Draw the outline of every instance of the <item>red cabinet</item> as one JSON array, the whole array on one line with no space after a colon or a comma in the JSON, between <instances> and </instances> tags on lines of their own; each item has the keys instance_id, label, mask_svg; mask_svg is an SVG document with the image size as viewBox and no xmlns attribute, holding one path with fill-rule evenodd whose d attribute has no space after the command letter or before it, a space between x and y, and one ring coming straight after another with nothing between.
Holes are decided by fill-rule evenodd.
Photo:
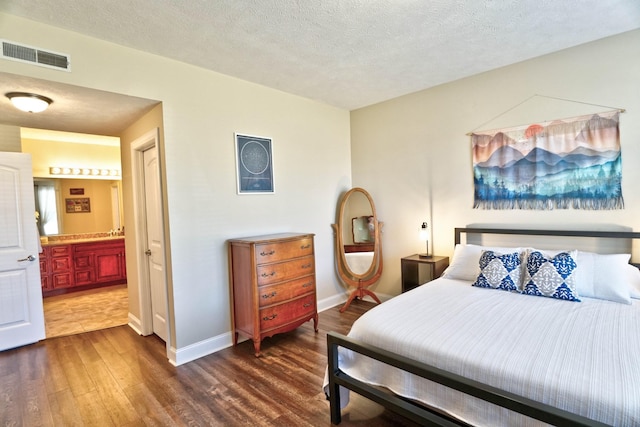
<instances>
[{"instance_id":1,"label":"red cabinet","mask_svg":"<svg viewBox=\"0 0 640 427\"><path fill-rule=\"evenodd\" d=\"M74 255L73 259L74 267L74 277L76 285L82 286L83 285L89 285L95 283L95 264L94 257L93 244L89 243L85 250L85 244L77 245L73 245Z\"/></svg>"},{"instance_id":2,"label":"red cabinet","mask_svg":"<svg viewBox=\"0 0 640 427\"><path fill-rule=\"evenodd\" d=\"M40 266L42 286L43 291L50 291L72 287L73 283L71 249L70 245L61 245L59 246L53 246L43 247L43 252L40 257Z\"/></svg>"},{"instance_id":3,"label":"red cabinet","mask_svg":"<svg viewBox=\"0 0 640 427\"><path fill-rule=\"evenodd\" d=\"M99 284L113 284L126 281L126 266L124 243L123 239L118 240L73 244L74 273L76 285Z\"/></svg>"},{"instance_id":4,"label":"red cabinet","mask_svg":"<svg viewBox=\"0 0 640 427\"><path fill-rule=\"evenodd\" d=\"M95 255L96 275L96 281L101 283L106 282L119 281L126 280L126 263L124 245L124 241L121 241L119 245L106 245L96 249Z\"/></svg>"},{"instance_id":5,"label":"red cabinet","mask_svg":"<svg viewBox=\"0 0 640 427\"><path fill-rule=\"evenodd\" d=\"M103 286L126 283L126 264L124 239L111 239L87 242L44 246L40 259L40 266L43 295L48 296L75 290L80 290Z\"/></svg>"}]
</instances>

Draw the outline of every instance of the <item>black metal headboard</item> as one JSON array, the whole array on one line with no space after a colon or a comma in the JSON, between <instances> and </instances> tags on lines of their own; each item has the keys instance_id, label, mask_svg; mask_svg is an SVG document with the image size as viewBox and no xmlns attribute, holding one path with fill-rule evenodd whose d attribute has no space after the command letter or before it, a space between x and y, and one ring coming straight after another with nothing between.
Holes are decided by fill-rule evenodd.
<instances>
[{"instance_id":1,"label":"black metal headboard","mask_svg":"<svg viewBox=\"0 0 640 427\"><path fill-rule=\"evenodd\" d=\"M455 239L455 244L461 243L461 234L486 234L509 235L549 236L572 237L612 238L613 239L640 239L640 232L624 231L604 231L582 230L550 230L528 229L508 229L463 227L454 229ZM631 263L637 267L640 268L640 263Z\"/></svg>"}]
</instances>

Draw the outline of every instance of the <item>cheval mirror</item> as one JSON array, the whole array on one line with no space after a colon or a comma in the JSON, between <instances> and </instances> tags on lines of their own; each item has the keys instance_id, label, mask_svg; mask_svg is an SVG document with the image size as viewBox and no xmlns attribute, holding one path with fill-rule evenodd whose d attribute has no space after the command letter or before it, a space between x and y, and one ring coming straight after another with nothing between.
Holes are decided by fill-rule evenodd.
<instances>
[{"instance_id":1,"label":"cheval mirror","mask_svg":"<svg viewBox=\"0 0 640 427\"><path fill-rule=\"evenodd\" d=\"M382 302L368 287L376 283L379 279L383 271L381 236L381 228L383 223L378 221L374 203L372 198L366 190L356 187L346 192L341 199L338 207L337 222L333 226L335 233L335 241L336 267L338 275L345 285L354 289L339 312L344 312L353 300L368 295L378 303Z\"/></svg>"}]
</instances>

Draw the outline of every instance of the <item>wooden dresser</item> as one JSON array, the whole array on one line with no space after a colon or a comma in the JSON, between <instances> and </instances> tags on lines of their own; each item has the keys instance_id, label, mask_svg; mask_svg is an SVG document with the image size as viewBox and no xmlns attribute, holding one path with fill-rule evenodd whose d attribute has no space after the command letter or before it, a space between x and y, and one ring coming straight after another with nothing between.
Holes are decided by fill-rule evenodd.
<instances>
[{"instance_id":1,"label":"wooden dresser","mask_svg":"<svg viewBox=\"0 0 640 427\"><path fill-rule=\"evenodd\" d=\"M255 355L260 357L260 346L262 340L275 334L290 331L313 318L315 331L318 332L318 316L317 311L314 248L314 234L292 233L277 234L228 240L232 328L234 345L237 345L239 332L253 340Z\"/></svg>"}]
</instances>

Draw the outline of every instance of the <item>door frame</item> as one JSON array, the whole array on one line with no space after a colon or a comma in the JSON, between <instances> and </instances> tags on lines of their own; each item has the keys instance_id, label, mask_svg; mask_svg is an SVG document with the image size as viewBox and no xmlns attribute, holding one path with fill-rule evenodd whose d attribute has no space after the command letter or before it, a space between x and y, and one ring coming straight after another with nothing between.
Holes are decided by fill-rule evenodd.
<instances>
[{"instance_id":1,"label":"door frame","mask_svg":"<svg viewBox=\"0 0 640 427\"><path fill-rule=\"evenodd\" d=\"M166 300L168 305L167 251L165 229L164 201L161 168L161 151L159 147L159 128L154 128L136 139L131 144L131 164L132 174L133 208L135 223L135 238L136 243L135 254L137 262L138 292L140 306L139 333L146 336L153 334L153 315L152 308L150 276L148 261L146 253L147 248L146 206L144 194L145 188L144 161L143 152L151 148L156 147L158 158L158 171L160 194L159 206L162 229L161 237L163 249L164 275L164 281L163 288L167 296ZM168 358L172 339L172 325L169 307L167 307L167 327L168 331L166 345Z\"/></svg>"}]
</instances>

